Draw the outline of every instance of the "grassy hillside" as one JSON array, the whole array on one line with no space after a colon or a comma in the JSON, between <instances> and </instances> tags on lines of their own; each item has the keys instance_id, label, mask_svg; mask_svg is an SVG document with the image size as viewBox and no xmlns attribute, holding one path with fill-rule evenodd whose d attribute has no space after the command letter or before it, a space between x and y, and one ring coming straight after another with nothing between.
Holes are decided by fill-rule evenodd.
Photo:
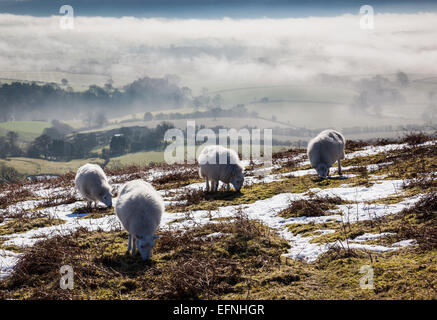
<instances>
[{"instance_id":1,"label":"grassy hillside","mask_svg":"<svg viewBox=\"0 0 437 320\"><path fill-rule=\"evenodd\" d=\"M260 86L244 88L234 88L210 91L209 95L220 94L224 101L230 103L247 103L259 100L267 96L270 99L281 100L294 99L292 100L306 101L331 102L344 103L349 102L355 92L349 88L342 87L342 88L323 85L284 85L280 86Z\"/></svg>"},{"instance_id":2,"label":"grassy hillside","mask_svg":"<svg viewBox=\"0 0 437 320\"><path fill-rule=\"evenodd\" d=\"M13 157L6 159L0 159L0 165L4 164L15 169L21 174L27 175L42 174L64 174L71 171L76 171L79 167L88 162L104 164L104 160L100 158L77 159L69 161L54 161L23 157ZM115 157L111 157L108 164L108 168L128 166L134 165L139 166L147 166L150 162L159 163L164 162L164 151L144 151L142 152L130 153ZM285 145L283 146L280 145L272 147L273 152L278 151L288 147ZM93 152L100 152L103 147L93 149Z\"/></svg>"},{"instance_id":3,"label":"grassy hillside","mask_svg":"<svg viewBox=\"0 0 437 320\"><path fill-rule=\"evenodd\" d=\"M3 164L9 167L16 169L19 173L27 175L40 174L64 174L68 172L77 170L80 166L88 162L103 163L102 159L95 158L85 159L73 160L66 162L56 161L52 161L40 159L20 157L10 158L6 160L0 159L0 165Z\"/></svg>"},{"instance_id":4,"label":"grassy hillside","mask_svg":"<svg viewBox=\"0 0 437 320\"><path fill-rule=\"evenodd\" d=\"M37 137L42 134L43 130L46 128L51 127L51 123L46 121L11 121L9 122L0 122L0 136L6 136L8 131L14 131L18 133L18 137L19 141L24 142L29 142L33 140Z\"/></svg>"},{"instance_id":5,"label":"grassy hillside","mask_svg":"<svg viewBox=\"0 0 437 320\"><path fill-rule=\"evenodd\" d=\"M437 176L437 152L435 136L411 135L400 141L382 141L372 144L349 140L343 165L343 176L339 176L333 167L329 179L320 180L309 165L303 149L293 149L274 154L273 166L262 175L262 163L254 162L246 167L245 184L240 193L221 189L215 193L203 192L204 184L198 177L196 165L167 165L116 167L106 170L116 195L122 183L135 179L145 179L156 187L164 198L166 207L152 260L144 263L139 256L127 256L127 232L123 230L114 214L114 208L89 208L73 188L72 174L45 181L10 185L0 190L0 299L212 299L437 299ZM59 289L59 267L66 264L73 266L75 279L73 291Z\"/></svg>"}]
</instances>

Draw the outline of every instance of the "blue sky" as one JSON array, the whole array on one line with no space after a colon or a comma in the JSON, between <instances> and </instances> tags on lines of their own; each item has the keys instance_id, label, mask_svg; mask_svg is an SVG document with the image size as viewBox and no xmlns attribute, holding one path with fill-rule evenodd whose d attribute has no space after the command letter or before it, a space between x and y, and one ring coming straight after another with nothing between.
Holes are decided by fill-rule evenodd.
<instances>
[{"instance_id":1,"label":"blue sky","mask_svg":"<svg viewBox=\"0 0 437 320\"><path fill-rule=\"evenodd\" d=\"M314 0L310 1L280 0L166 0L127 0L121 1L109 0L5 0L0 0L0 13L9 13L22 15L45 16L58 15L60 6L67 4L74 6L76 16L101 16L118 17L125 16L148 17L185 18L221 18L225 16L233 18L246 18L269 17L275 18L321 16L335 16L347 13L357 14L360 6L366 4L372 5L377 13L411 13L423 11L437 11L437 2L426 0L411 1L401 0L380 0L376 1L358 0Z\"/></svg>"}]
</instances>

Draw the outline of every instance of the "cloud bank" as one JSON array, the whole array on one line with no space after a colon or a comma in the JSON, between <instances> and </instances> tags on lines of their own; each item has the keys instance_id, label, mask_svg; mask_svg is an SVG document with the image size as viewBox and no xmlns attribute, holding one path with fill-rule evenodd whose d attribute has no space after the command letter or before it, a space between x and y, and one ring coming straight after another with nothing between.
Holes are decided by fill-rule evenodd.
<instances>
[{"instance_id":1,"label":"cloud bank","mask_svg":"<svg viewBox=\"0 0 437 320\"><path fill-rule=\"evenodd\" d=\"M246 84L280 84L310 79L316 75L323 73L339 75L381 74L392 73L401 70L410 73L437 74L437 13L419 13L415 14L376 14L374 21L376 27L372 30L360 30L360 17L356 15L345 15L337 17L316 17L296 19L222 19L213 20L140 18L75 17L75 30L62 30L59 25L60 17L37 17L0 14L0 70L14 72L43 72L60 71L76 73L96 74L133 79L144 76L160 77L166 74L178 74L183 83L199 90L202 86L227 87Z\"/></svg>"}]
</instances>

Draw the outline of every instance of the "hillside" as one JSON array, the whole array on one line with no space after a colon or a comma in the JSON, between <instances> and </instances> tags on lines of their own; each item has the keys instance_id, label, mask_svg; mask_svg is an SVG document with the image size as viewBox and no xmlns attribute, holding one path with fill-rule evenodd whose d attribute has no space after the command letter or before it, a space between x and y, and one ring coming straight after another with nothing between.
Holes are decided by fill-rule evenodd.
<instances>
[{"instance_id":1,"label":"hillside","mask_svg":"<svg viewBox=\"0 0 437 320\"><path fill-rule=\"evenodd\" d=\"M294 149L274 154L273 166L265 171L258 162L247 163L245 185L240 193L222 191L212 194L203 193L204 183L198 178L196 165L138 167L134 166L109 170L108 174L115 193L124 182L139 178L150 181L164 197L166 208L151 262L142 262L139 257L126 256L127 234L121 227L112 209L89 209L73 187L74 174L70 173L49 180L0 186L0 298L5 299L139 299L223 299L437 299L437 139L422 135L410 135L399 141L379 141L373 144L349 141L343 166L344 176L340 178L331 167L331 178L319 180L308 164L304 149ZM70 264L74 270L74 290L59 289L59 267ZM374 288L361 290L360 282L365 274L360 272L372 267Z\"/></svg>"}]
</instances>

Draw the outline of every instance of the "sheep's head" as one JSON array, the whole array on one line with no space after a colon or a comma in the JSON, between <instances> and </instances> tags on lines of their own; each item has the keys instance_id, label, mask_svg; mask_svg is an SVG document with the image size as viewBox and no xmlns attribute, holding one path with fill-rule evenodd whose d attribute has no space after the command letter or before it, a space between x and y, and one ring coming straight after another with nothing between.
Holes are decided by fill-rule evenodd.
<instances>
[{"instance_id":1,"label":"sheep's head","mask_svg":"<svg viewBox=\"0 0 437 320\"><path fill-rule=\"evenodd\" d=\"M109 208L112 207L112 195L110 191L110 188L105 188L99 195L99 200L103 203Z\"/></svg>"},{"instance_id":2,"label":"sheep's head","mask_svg":"<svg viewBox=\"0 0 437 320\"><path fill-rule=\"evenodd\" d=\"M244 176L243 172L239 172L241 173L236 174L233 178L231 182L234 187L236 191L240 191L241 187L242 188L244 181Z\"/></svg>"},{"instance_id":3,"label":"sheep's head","mask_svg":"<svg viewBox=\"0 0 437 320\"><path fill-rule=\"evenodd\" d=\"M324 179L325 177L326 179L329 173L329 169L326 164L325 164L322 163L317 166L316 170L320 178Z\"/></svg>"},{"instance_id":4,"label":"sheep's head","mask_svg":"<svg viewBox=\"0 0 437 320\"><path fill-rule=\"evenodd\" d=\"M159 236L151 235L146 236L142 235L135 235L135 236L137 247L140 253L143 260L148 260L151 258L153 247L154 249L155 244L155 240L159 238Z\"/></svg>"}]
</instances>

